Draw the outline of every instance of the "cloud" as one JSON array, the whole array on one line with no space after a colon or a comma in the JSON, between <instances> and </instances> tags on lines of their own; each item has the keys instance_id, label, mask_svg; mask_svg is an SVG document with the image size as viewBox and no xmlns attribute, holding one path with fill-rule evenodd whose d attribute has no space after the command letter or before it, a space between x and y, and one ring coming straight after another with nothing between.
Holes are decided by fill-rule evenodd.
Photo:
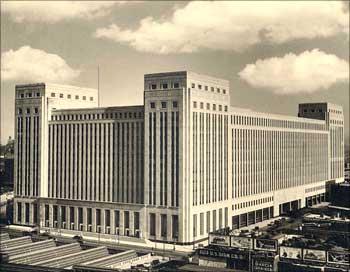
<instances>
[{"instance_id":1,"label":"cloud","mask_svg":"<svg viewBox=\"0 0 350 272\"><path fill-rule=\"evenodd\" d=\"M261 1L195 1L188 3L185 7L175 10L171 18L156 20L152 17L147 17L141 20L138 29L121 29L118 25L114 24L96 30L94 34L95 38L103 38L128 45L139 51L156 53L160 54L196 52L202 49L242 51L263 41L278 44L297 39L312 39L318 37L329 37L339 33L349 33L349 15L340 1L273 1L269 2Z\"/></svg>"},{"instance_id":2,"label":"cloud","mask_svg":"<svg viewBox=\"0 0 350 272\"><path fill-rule=\"evenodd\" d=\"M9 14L12 19L16 22L38 22L55 23L59 21L73 19L91 19L107 15L111 11L111 7L117 4L119 5L127 3L126 1L51 1L2 1L1 4L3 12Z\"/></svg>"},{"instance_id":3,"label":"cloud","mask_svg":"<svg viewBox=\"0 0 350 272\"><path fill-rule=\"evenodd\" d=\"M345 82L349 80L349 63L331 54L327 54L316 48L311 51L306 51L298 55L290 53L281 58L274 57L262 60L257 60L255 64L249 64L239 73L239 77L250 85L257 88L264 88L270 90L278 94L287 94L312 93L323 89L327 89L332 85L339 82Z\"/></svg>"},{"instance_id":4,"label":"cloud","mask_svg":"<svg viewBox=\"0 0 350 272\"><path fill-rule=\"evenodd\" d=\"M61 83L68 82L80 75L80 71L72 69L66 62L66 61L56 54L50 54L42 50L34 49L29 46L23 46L16 51L10 50L1 54L1 78L5 81L20 81L33 82L44 81Z\"/></svg>"}]
</instances>

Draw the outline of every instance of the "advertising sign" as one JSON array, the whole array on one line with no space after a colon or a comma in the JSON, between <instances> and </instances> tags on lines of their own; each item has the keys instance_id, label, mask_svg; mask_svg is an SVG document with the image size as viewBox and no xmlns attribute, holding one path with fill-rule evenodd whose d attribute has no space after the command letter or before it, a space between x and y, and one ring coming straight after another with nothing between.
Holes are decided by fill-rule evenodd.
<instances>
[{"instance_id":1,"label":"advertising sign","mask_svg":"<svg viewBox=\"0 0 350 272\"><path fill-rule=\"evenodd\" d=\"M254 248L254 249L259 250L273 251L277 251L277 240L267 239L255 239Z\"/></svg>"},{"instance_id":2,"label":"advertising sign","mask_svg":"<svg viewBox=\"0 0 350 272\"><path fill-rule=\"evenodd\" d=\"M209 244L213 245L224 246L230 246L230 236L222 235L209 234Z\"/></svg>"},{"instance_id":3,"label":"advertising sign","mask_svg":"<svg viewBox=\"0 0 350 272\"><path fill-rule=\"evenodd\" d=\"M350 265L350 253L345 252L329 251L327 253L327 261L328 263L341 264Z\"/></svg>"},{"instance_id":4,"label":"advertising sign","mask_svg":"<svg viewBox=\"0 0 350 272\"><path fill-rule=\"evenodd\" d=\"M273 272L275 271L274 267L274 263L273 261L269 261L261 259L256 259L258 260L253 260L253 271L256 272Z\"/></svg>"},{"instance_id":5,"label":"advertising sign","mask_svg":"<svg viewBox=\"0 0 350 272\"><path fill-rule=\"evenodd\" d=\"M313 249L303 249L303 259L308 261L325 262L326 262L326 251Z\"/></svg>"},{"instance_id":6,"label":"advertising sign","mask_svg":"<svg viewBox=\"0 0 350 272\"><path fill-rule=\"evenodd\" d=\"M289 247L280 246L280 258L297 259L302 259L302 250L301 248L297 248Z\"/></svg>"},{"instance_id":7,"label":"advertising sign","mask_svg":"<svg viewBox=\"0 0 350 272\"><path fill-rule=\"evenodd\" d=\"M231 236L231 247L237 248L241 248L252 249L253 247L253 239L251 238L243 237Z\"/></svg>"},{"instance_id":8,"label":"advertising sign","mask_svg":"<svg viewBox=\"0 0 350 272\"><path fill-rule=\"evenodd\" d=\"M230 256L231 256L229 252L224 252L215 250L207 249L200 249L198 252L200 256L214 257L217 258L230 258Z\"/></svg>"}]
</instances>

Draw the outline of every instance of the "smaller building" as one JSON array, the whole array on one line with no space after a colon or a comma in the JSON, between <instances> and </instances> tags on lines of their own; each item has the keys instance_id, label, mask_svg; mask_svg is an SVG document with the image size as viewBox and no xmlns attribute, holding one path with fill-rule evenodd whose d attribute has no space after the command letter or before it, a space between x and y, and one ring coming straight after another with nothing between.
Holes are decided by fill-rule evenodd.
<instances>
[{"instance_id":1,"label":"smaller building","mask_svg":"<svg viewBox=\"0 0 350 272\"><path fill-rule=\"evenodd\" d=\"M336 207L348 209L350 210L350 183L348 182L343 182L345 183L333 184L331 187L331 205Z\"/></svg>"},{"instance_id":2,"label":"smaller building","mask_svg":"<svg viewBox=\"0 0 350 272\"><path fill-rule=\"evenodd\" d=\"M9 157L2 155L0 157L0 178L1 184L0 189L0 193L4 193L9 191L13 191L14 177L14 160L13 156Z\"/></svg>"}]
</instances>

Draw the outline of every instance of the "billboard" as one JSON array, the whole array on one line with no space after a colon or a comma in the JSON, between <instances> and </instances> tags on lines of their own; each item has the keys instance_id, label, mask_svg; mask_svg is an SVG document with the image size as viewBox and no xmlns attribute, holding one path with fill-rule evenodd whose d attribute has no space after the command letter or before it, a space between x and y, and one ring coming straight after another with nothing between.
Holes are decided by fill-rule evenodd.
<instances>
[{"instance_id":1,"label":"billboard","mask_svg":"<svg viewBox=\"0 0 350 272\"><path fill-rule=\"evenodd\" d=\"M346 252L328 251L327 254L327 261L328 263L341 264L349 265L350 263L350 253Z\"/></svg>"},{"instance_id":2,"label":"billboard","mask_svg":"<svg viewBox=\"0 0 350 272\"><path fill-rule=\"evenodd\" d=\"M214 245L222 246L226 246L229 247L230 245L230 236L223 235L209 234L209 244Z\"/></svg>"},{"instance_id":3,"label":"billboard","mask_svg":"<svg viewBox=\"0 0 350 272\"><path fill-rule=\"evenodd\" d=\"M325 262L326 262L326 251L322 250L310 249L303 249L303 259L308 261Z\"/></svg>"},{"instance_id":4,"label":"billboard","mask_svg":"<svg viewBox=\"0 0 350 272\"><path fill-rule=\"evenodd\" d=\"M302 249L300 248L296 248L290 247L280 246L280 254L279 252L280 258L297 259L302 259Z\"/></svg>"},{"instance_id":5,"label":"billboard","mask_svg":"<svg viewBox=\"0 0 350 272\"><path fill-rule=\"evenodd\" d=\"M198 254L201 256L213 257L218 258L230 258L230 256L231 256L229 252L225 252L211 249L199 249Z\"/></svg>"},{"instance_id":6,"label":"billboard","mask_svg":"<svg viewBox=\"0 0 350 272\"><path fill-rule=\"evenodd\" d=\"M271 261L270 259L270 261L262 259L254 259L252 262L252 267L254 272L272 272L276 271L275 268L275 264L273 260Z\"/></svg>"},{"instance_id":7,"label":"billboard","mask_svg":"<svg viewBox=\"0 0 350 272\"><path fill-rule=\"evenodd\" d=\"M253 247L253 239L251 238L245 237L231 236L231 247L237 248L241 248L252 249Z\"/></svg>"},{"instance_id":8,"label":"billboard","mask_svg":"<svg viewBox=\"0 0 350 272\"><path fill-rule=\"evenodd\" d=\"M258 250L273 251L277 251L277 240L267 239L255 239L254 248L254 249Z\"/></svg>"}]
</instances>

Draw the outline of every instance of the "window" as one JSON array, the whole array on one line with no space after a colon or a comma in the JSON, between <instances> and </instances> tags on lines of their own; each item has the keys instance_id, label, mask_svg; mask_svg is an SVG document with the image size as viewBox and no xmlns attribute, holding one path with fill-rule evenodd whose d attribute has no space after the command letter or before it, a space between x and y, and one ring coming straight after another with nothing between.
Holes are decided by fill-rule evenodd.
<instances>
[{"instance_id":1,"label":"window","mask_svg":"<svg viewBox=\"0 0 350 272\"><path fill-rule=\"evenodd\" d=\"M161 102L161 106L162 108L166 108L167 107L167 103L165 102Z\"/></svg>"},{"instance_id":2,"label":"window","mask_svg":"<svg viewBox=\"0 0 350 272\"><path fill-rule=\"evenodd\" d=\"M55 97L56 96L55 93L51 93L51 97Z\"/></svg>"},{"instance_id":3,"label":"window","mask_svg":"<svg viewBox=\"0 0 350 272\"><path fill-rule=\"evenodd\" d=\"M28 114L30 114L30 109L28 107L26 110L27 115Z\"/></svg>"},{"instance_id":4,"label":"window","mask_svg":"<svg viewBox=\"0 0 350 272\"><path fill-rule=\"evenodd\" d=\"M151 87L151 89L156 89L157 87L157 85L156 84L152 84Z\"/></svg>"},{"instance_id":5,"label":"window","mask_svg":"<svg viewBox=\"0 0 350 272\"><path fill-rule=\"evenodd\" d=\"M38 112L38 108L35 108L34 111L36 115Z\"/></svg>"},{"instance_id":6,"label":"window","mask_svg":"<svg viewBox=\"0 0 350 272\"><path fill-rule=\"evenodd\" d=\"M216 110L216 104L213 104L213 110Z\"/></svg>"},{"instance_id":7,"label":"window","mask_svg":"<svg viewBox=\"0 0 350 272\"><path fill-rule=\"evenodd\" d=\"M226 94L226 90L224 88L223 90L223 94Z\"/></svg>"},{"instance_id":8,"label":"window","mask_svg":"<svg viewBox=\"0 0 350 272\"><path fill-rule=\"evenodd\" d=\"M68 94L67 97L69 99L71 99L71 94Z\"/></svg>"},{"instance_id":9,"label":"window","mask_svg":"<svg viewBox=\"0 0 350 272\"><path fill-rule=\"evenodd\" d=\"M90 101L93 101L93 97L90 97Z\"/></svg>"},{"instance_id":10,"label":"window","mask_svg":"<svg viewBox=\"0 0 350 272\"><path fill-rule=\"evenodd\" d=\"M22 92L20 95L21 98L24 98L24 94Z\"/></svg>"},{"instance_id":11,"label":"window","mask_svg":"<svg viewBox=\"0 0 350 272\"><path fill-rule=\"evenodd\" d=\"M200 235L204 235L204 213L200 213Z\"/></svg>"},{"instance_id":12,"label":"window","mask_svg":"<svg viewBox=\"0 0 350 272\"><path fill-rule=\"evenodd\" d=\"M193 108L197 108L197 102L195 100L193 103Z\"/></svg>"},{"instance_id":13,"label":"window","mask_svg":"<svg viewBox=\"0 0 350 272\"><path fill-rule=\"evenodd\" d=\"M169 84L165 83L163 84L162 85L163 90L164 89L168 89L168 85Z\"/></svg>"},{"instance_id":14,"label":"window","mask_svg":"<svg viewBox=\"0 0 350 272\"><path fill-rule=\"evenodd\" d=\"M219 94L220 92L220 88L218 88L216 89Z\"/></svg>"},{"instance_id":15,"label":"window","mask_svg":"<svg viewBox=\"0 0 350 272\"><path fill-rule=\"evenodd\" d=\"M211 91L214 92L214 87L211 87Z\"/></svg>"},{"instance_id":16,"label":"window","mask_svg":"<svg viewBox=\"0 0 350 272\"><path fill-rule=\"evenodd\" d=\"M161 214L161 235L162 237L166 237L167 235L167 215L165 214Z\"/></svg>"},{"instance_id":17,"label":"window","mask_svg":"<svg viewBox=\"0 0 350 272\"><path fill-rule=\"evenodd\" d=\"M179 88L179 83L177 82L176 81L173 85L174 88Z\"/></svg>"},{"instance_id":18,"label":"window","mask_svg":"<svg viewBox=\"0 0 350 272\"><path fill-rule=\"evenodd\" d=\"M76 94L75 99L79 99L79 95L77 95Z\"/></svg>"},{"instance_id":19,"label":"window","mask_svg":"<svg viewBox=\"0 0 350 272\"><path fill-rule=\"evenodd\" d=\"M196 237L197 235L197 216L195 213L193 216L193 237Z\"/></svg>"},{"instance_id":20,"label":"window","mask_svg":"<svg viewBox=\"0 0 350 272\"><path fill-rule=\"evenodd\" d=\"M86 96L83 96L83 100L86 100Z\"/></svg>"},{"instance_id":21,"label":"window","mask_svg":"<svg viewBox=\"0 0 350 272\"><path fill-rule=\"evenodd\" d=\"M153 102L150 103L150 108L154 109L155 107L155 103Z\"/></svg>"},{"instance_id":22,"label":"window","mask_svg":"<svg viewBox=\"0 0 350 272\"><path fill-rule=\"evenodd\" d=\"M37 92L36 95L38 97L40 97L40 92Z\"/></svg>"},{"instance_id":23,"label":"window","mask_svg":"<svg viewBox=\"0 0 350 272\"><path fill-rule=\"evenodd\" d=\"M178 102L177 101L173 101L173 108L178 108Z\"/></svg>"},{"instance_id":24,"label":"window","mask_svg":"<svg viewBox=\"0 0 350 272\"><path fill-rule=\"evenodd\" d=\"M115 227L118 228L119 228L120 222L120 211L116 210L115 211ZM118 232L117 234L119 234Z\"/></svg>"},{"instance_id":25,"label":"window","mask_svg":"<svg viewBox=\"0 0 350 272\"><path fill-rule=\"evenodd\" d=\"M222 105L219 105L219 111L222 111Z\"/></svg>"},{"instance_id":26,"label":"window","mask_svg":"<svg viewBox=\"0 0 350 272\"><path fill-rule=\"evenodd\" d=\"M21 115L22 113L22 109L20 107L18 110L18 114Z\"/></svg>"},{"instance_id":27,"label":"window","mask_svg":"<svg viewBox=\"0 0 350 272\"><path fill-rule=\"evenodd\" d=\"M58 96L61 98L65 97L64 96L62 93Z\"/></svg>"},{"instance_id":28,"label":"window","mask_svg":"<svg viewBox=\"0 0 350 272\"><path fill-rule=\"evenodd\" d=\"M205 91L208 91L208 86L205 86Z\"/></svg>"},{"instance_id":29,"label":"window","mask_svg":"<svg viewBox=\"0 0 350 272\"><path fill-rule=\"evenodd\" d=\"M175 239L179 238L178 237L179 224L178 223L178 215L172 215L172 237Z\"/></svg>"},{"instance_id":30,"label":"window","mask_svg":"<svg viewBox=\"0 0 350 272\"><path fill-rule=\"evenodd\" d=\"M228 106L225 106L225 112L229 111L228 110Z\"/></svg>"},{"instance_id":31,"label":"window","mask_svg":"<svg viewBox=\"0 0 350 272\"><path fill-rule=\"evenodd\" d=\"M150 234L151 236L155 236L156 234L156 222L155 218L156 220L155 216L157 216L153 213L148 214L150 215Z\"/></svg>"},{"instance_id":32,"label":"window","mask_svg":"<svg viewBox=\"0 0 350 272\"><path fill-rule=\"evenodd\" d=\"M32 97L32 93L27 93L27 97Z\"/></svg>"},{"instance_id":33,"label":"window","mask_svg":"<svg viewBox=\"0 0 350 272\"><path fill-rule=\"evenodd\" d=\"M198 88L201 89L202 89L202 85L198 85Z\"/></svg>"},{"instance_id":34,"label":"window","mask_svg":"<svg viewBox=\"0 0 350 272\"><path fill-rule=\"evenodd\" d=\"M195 88L195 84L193 82L191 85L192 88Z\"/></svg>"},{"instance_id":35,"label":"window","mask_svg":"<svg viewBox=\"0 0 350 272\"><path fill-rule=\"evenodd\" d=\"M202 102L200 102L200 109L203 109L204 107L204 103Z\"/></svg>"}]
</instances>

